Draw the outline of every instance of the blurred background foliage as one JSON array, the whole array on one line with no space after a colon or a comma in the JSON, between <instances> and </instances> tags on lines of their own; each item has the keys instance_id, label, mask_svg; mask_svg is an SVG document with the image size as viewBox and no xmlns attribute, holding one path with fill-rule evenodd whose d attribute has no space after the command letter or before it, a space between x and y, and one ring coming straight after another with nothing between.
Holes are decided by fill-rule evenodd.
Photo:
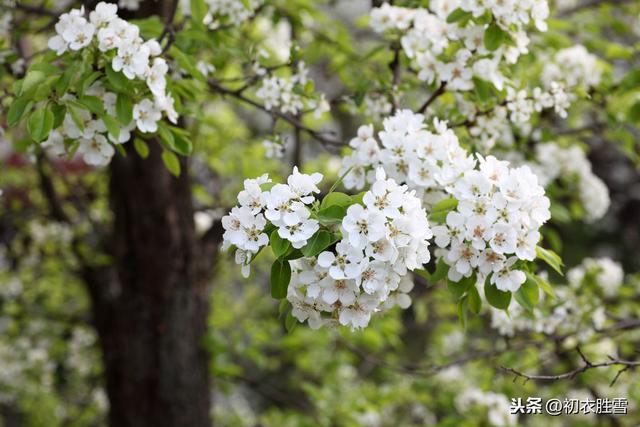
<instances>
[{"instance_id":1,"label":"blurred background foliage","mask_svg":"<svg viewBox=\"0 0 640 427\"><path fill-rule=\"evenodd\" d=\"M444 285L416 278L412 307L374 318L366 330L326 329L314 331L301 324L288 333L278 312L278 302L269 298L268 275L271 253L257 259L250 278L244 280L228 254L217 259L212 280L210 327L204 345L210 351L214 424L222 426L500 426L504 425L557 426L607 425L632 426L640 425L640 389L638 372L626 371L611 385L620 367L589 370L572 378L553 381L523 381L500 367L511 367L529 373L561 374L579 368L584 362L576 349L577 343L589 361L602 362L609 356L634 359L640 350L640 328L605 329L580 340L575 336L595 315L590 311L562 336L523 329L508 337L498 332L491 308L469 319L466 329L459 324L455 303ZM53 183L74 214L88 200L87 214L73 228L41 215L47 210L24 131L7 131L1 142L0 273L0 426L102 426L109 406L103 387L97 338L90 324L89 299L77 273L78 265L71 247L95 226L109 224L106 171L89 169L77 159L55 160L40 166L61 176ZM640 224L640 163L637 126L640 122L640 70L638 64L640 1L564 1L556 2L548 33L534 35L530 54L523 57L514 72L523 82L537 79L550 53L580 42L600 58L605 69L601 90L573 106L561 128L586 130L557 136L587 147L594 172L604 180L611 194L611 206L605 218L591 225L579 220L581 206L567 203L571 196L558 187L554 204L569 208L555 216L545 236L569 267L579 265L585 257L607 256L619 262L627 274L616 297L604 297L597 286L580 286L576 292L610 313L609 328L629 319L640 319ZM200 49L201 58L215 67L218 81L240 86L234 79L247 73L258 49L272 50L264 65L278 66L279 25L286 25L301 49L292 48L293 57L309 64L316 91L324 93L333 106L331 116L304 116L306 126L327 129L348 140L360 124L381 119L373 104L391 92L406 105L419 105L435 87L427 87L408 71L399 87L393 87L388 66L394 53L366 27L369 1L334 1L291 0L269 2L268 13L258 15L252 23L213 32L207 47L185 36L176 42L187 50ZM295 160L304 160L303 170L323 172L328 183L337 178L340 149L304 139L301 158L289 144L282 159L268 158L263 140L276 133L290 141L295 137L287 124L231 98L207 92L193 80L175 80L176 89L190 94L184 110L195 147L191 162L196 202L196 223L203 231L214 216L233 204L244 178L260 175L286 176ZM510 397L581 398L628 398L628 416L508 416ZM19 44L32 53L46 47L46 35L32 32L48 22L48 17L33 19L17 12L10 38L3 41L3 64L0 75L3 87L11 84L20 55L13 48L19 34L31 34ZM551 274L550 280L556 289L568 288L567 279ZM448 111L454 97L442 96L435 110ZM541 117L532 126L553 133L547 122L557 120ZM397 1L399 5L416 7L428 1ZM103 254L91 254L96 263L110 262Z\"/></svg>"}]
</instances>

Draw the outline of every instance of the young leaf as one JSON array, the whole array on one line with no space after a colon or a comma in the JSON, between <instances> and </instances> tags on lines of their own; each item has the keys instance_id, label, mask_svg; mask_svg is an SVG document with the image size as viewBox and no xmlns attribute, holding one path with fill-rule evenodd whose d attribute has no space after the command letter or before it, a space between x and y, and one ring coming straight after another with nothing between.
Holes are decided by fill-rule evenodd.
<instances>
[{"instance_id":1,"label":"young leaf","mask_svg":"<svg viewBox=\"0 0 640 427\"><path fill-rule=\"evenodd\" d=\"M177 177L179 176L181 171L179 159L176 155L169 151L165 150L162 154L162 159L165 165L171 174Z\"/></svg>"},{"instance_id":2,"label":"young leaf","mask_svg":"<svg viewBox=\"0 0 640 427\"><path fill-rule=\"evenodd\" d=\"M140 156L140 157L144 159L148 157L149 153L149 148L146 142L143 140L139 138L135 138L134 141L134 147L136 151Z\"/></svg>"},{"instance_id":3,"label":"young leaf","mask_svg":"<svg viewBox=\"0 0 640 427\"><path fill-rule=\"evenodd\" d=\"M286 298L287 290L291 277L291 268L289 262L290 261L277 259L272 266L270 279L271 281L271 294L273 298L278 299Z\"/></svg>"},{"instance_id":4,"label":"young leaf","mask_svg":"<svg viewBox=\"0 0 640 427\"><path fill-rule=\"evenodd\" d=\"M549 249L542 248L541 246L536 246L536 256L547 264L559 274L563 276L562 268L563 264L561 259L556 253Z\"/></svg>"},{"instance_id":5,"label":"young leaf","mask_svg":"<svg viewBox=\"0 0 640 427\"><path fill-rule=\"evenodd\" d=\"M27 123L27 129L30 135L35 142L40 142L46 139L52 129L54 120L54 116L52 112L49 108L42 108L34 111L30 116Z\"/></svg>"},{"instance_id":6,"label":"young leaf","mask_svg":"<svg viewBox=\"0 0 640 427\"><path fill-rule=\"evenodd\" d=\"M486 48L490 51L494 51L498 49L504 40L508 38L508 34L493 21L486 30L484 36L484 43Z\"/></svg>"},{"instance_id":7,"label":"young leaf","mask_svg":"<svg viewBox=\"0 0 640 427\"><path fill-rule=\"evenodd\" d=\"M203 21L205 16L208 10L204 0L190 0L190 8L192 17L194 21L200 25Z\"/></svg>"},{"instance_id":8,"label":"young leaf","mask_svg":"<svg viewBox=\"0 0 640 427\"><path fill-rule=\"evenodd\" d=\"M537 282L538 281L530 279L528 275L525 282L518 290L515 294L516 301L523 307L529 311L533 311L534 306L538 304L539 300L539 290Z\"/></svg>"},{"instance_id":9,"label":"young leaf","mask_svg":"<svg viewBox=\"0 0 640 427\"><path fill-rule=\"evenodd\" d=\"M334 205L320 210L318 214L318 218L321 224L326 225L336 224L341 222L346 213L346 209L342 206Z\"/></svg>"},{"instance_id":10,"label":"young leaf","mask_svg":"<svg viewBox=\"0 0 640 427\"><path fill-rule=\"evenodd\" d=\"M121 129L120 124L112 117L107 114L101 114L100 117L104 123L107 130L110 135L117 140L119 138Z\"/></svg>"},{"instance_id":11,"label":"young leaf","mask_svg":"<svg viewBox=\"0 0 640 427\"><path fill-rule=\"evenodd\" d=\"M329 246L330 246L332 240L331 235L328 231L324 230L319 230L308 240L307 244L301 250L303 254L307 257L312 257L317 255Z\"/></svg>"},{"instance_id":12,"label":"young leaf","mask_svg":"<svg viewBox=\"0 0 640 427\"><path fill-rule=\"evenodd\" d=\"M478 291L475 285L469 288L468 293L469 307L473 313L478 314L480 313L482 302Z\"/></svg>"},{"instance_id":13,"label":"young leaf","mask_svg":"<svg viewBox=\"0 0 640 427\"><path fill-rule=\"evenodd\" d=\"M21 97L14 100L10 106L7 115L7 123L9 127L13 127L19 123L26 113L28 113L31 108L33 104L29 99L25 97Z\"/></svg>"},{"instance_id":14,"label":"young leaf","mask_svg":"<svg viewBox=\"0 0 640 427\"><path fill-rule=\"evenodd\" d=\"M431 209L431 213L440 212L447 212L452 210L456 208L458 204L458 200L454 198L447 198L440 201L434 205Z\"/></svg>"},{"instance_id":15,"label":"young leaf","mask_svg":"<svg viewBox=\"0 0 640 427\"><path fill-rule=\"evenodd\" d=\"M132 102L129 96L122 93L117 94L116 107L116 114L121 124L125 126L129 125L131 123L133 116L133 107Z\"/></svg>"},{"instance_id":16,"label":"young leaf","mask_svg":"<svg viewBox=\"0 0 640 427\"><path fill-rule=\"evenodd\" d=\"M478 99L482 102L486 102L490 98L491 94L491 83L485 80L473 76L473 80L475 89L475 93Z\"/></svg>"},{"instance_id":17,"label":"young leaf","mask_svg":"<svg viewBox=\"0 0 640 427\"><path fill-rule=\"evenodd\" d=\"M490 305L494 307L499 309L506 310L509 306L511 299L511 293L499 290L495 285L491 284L488 278L485 282L484 288L485 296Z\"/></svg>"},{"instance_id":18,"label":"young leaf","mask_svg":"<svg viewBox=\"0 0 640 427\"><path fill-rule=\"evenodd\" d=\"M54 116L54 120L52 128L56 129L63 124L64 118L66 114L66 106L62 104L53 104L51 108L52 112Z\"/></svg>"},{"instance_id":19,"label":"young leaf","mask_svg":"<svg viewBox=\"0 0 640 427\"><path fill-rule=\"evenodd\" d=\"M457 8L447 16L447 20L446 18L447 23L454 23L470 17L472 16L471 12L464 11L463 9L459 8Z\"/></svg>"},{"instance_id":20,"label":"young leaf","mask_svg":"<svg viewBox=\"0 0 640 427\"><path fill-rule=\"evenodd\" d=\"M344 193L338 192L334 192L327 194L320 204L321 208L325 208L327 207L336 205L345 207L349 206L352 202L352 200L350 196Z\"/></svg>"},{"instance_id":21,"label":"young leaf","mask_svg":"<svg viewBox=\"0 0 640 427\"><path fill-rule=\"evenodd\" d=\"M278 233L278 230L274 230L270 236L270 245L275 257L279 258L286 254L290 246L290 242L286 240L281 238Z\"/></svg>"},{"instance_id":22,"label":"young leaf","mask_svg":"<svg viewBox=\"0 0 640 427\"><path fill-rule=\"evenodd\" d=\"M462 327L466 329L467 325L468 315L469 302L467 297L465 295L465 297L461 299L458 303L458 314L460 323Z\"/></svg>"},{"instance_id":23,"label":"young leaf","mask_svg":"<svg viewBox=\"0 0 640 427\"><path fill-rule=\"evenodd\" d=\"M285 319L285 327L288 333L290 333L295 329L298 324L298 320L294 317L291 311L289 311Z\"/></svg>"},{"instance_id":24,"label":"young leaf","mask_svg":"<svg viewBox=\"0 0 640 427\"><path fill-rule=\"evenodd\" d=\"M79 103L88 109L88 110L97 115L102 115L104 112L104 105L101 99L97 97L93 96L85 96L78 99L78 103Z\"/></svg>"},{"instance_id":25,"label":"young leaf","mask_svg":"<svg viewBox=\"0 0 640 427\"><path fill-rule=\"evenodd\" d=\"M450 281L452 280L447 280L447 287L449 291L456 299L460 298L464 295L467 290L474 286L476 282L476 278L475 274L467 278L463 277L460 281L456 282Z\"/></svg>"},{"instance_id":26,"label":"young leaf","mask_svg":"<svg viewBox=\"0 0 640 427\"><path fill-rule=\"evenodd\" d=\"M444 261L442 258L439 258L437 262L436 267L434 271L431 275L431 276L430 280L434 283L435 283L441 280L446 277L449 269L449 267Z\"/></svg>"},{"instance_id":27,"label":"young leaf","mask_svg":"<svg viewBox=\"0 0 640 427\"><path fill-rule=\"evenodd\" d=\"M534 274L527 272L525 272L526 275L528 280L532 280L536 282L536 283L549 297L554 298L555 298L555 294L551 285L544 278Z\"/></svg>"},{"instance_id":28,"label":"young leaf","mask_svg":"<svg viewBox=\"0 0 640 427\"><path fill-rule=\"evenodd\" d=\"M23 80L18 95L22 96L29 93L34 89L35 89L45 80L47 76L45 72L37 70L29 71Z\"/></svg>"}]
</instances>

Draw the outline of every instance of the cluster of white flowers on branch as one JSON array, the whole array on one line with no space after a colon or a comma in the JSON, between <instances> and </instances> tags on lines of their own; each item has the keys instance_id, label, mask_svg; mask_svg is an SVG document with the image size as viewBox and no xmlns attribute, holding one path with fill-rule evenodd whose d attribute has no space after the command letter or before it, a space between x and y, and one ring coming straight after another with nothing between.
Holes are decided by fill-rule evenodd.
<instances>
[{"instance_id":1,"label":"cluster of white flowers on branch","mask_svg":"<svg viewBox=\"0 0 640 427\"><path fill-rule=\"evenodd\" d=\"M545 21L549 14L547 0L530 0L525 2L445 1L430 2L430 10L419 7L415 9L393 6L386 3L371 11L370 25L376 32L400 32L401 44L406 56L413 60L419 71L419 78L429 83L436 81L446 82L448 90L465 91L473 89L475 77L492 82L498 90L502 90L505 79L499 69L500 62L505 59L510 63L515 63L520 55L528 52L527 47L530 43L524 27L533 21L539 30L546 31L547 27ZM514 40L512 44L502 43L510 39Z\"/></svg>"},{"instance_id":2,"label":"cluster of white flowers on branch","mask_svg":"<svg viewBox=\"0 0 640 427\"><path fill-rule=\"evenodd\" d=\"M569 87L580 86L588 88L599 84L602 76L602 71L598 64L597 57L589 52L583 45L575 45L568 48L562 49L555 53L553 60L546 63L543 70L541 78L546 87L550 87L553 82L563 82Z\"/></svg>"},{"instance_id":3,"label":"cluster of white flowers on branch","mask_svg":"<svg viewBox=\"0 0 640 427\"><path fill-rule=\"evenodd\" d=\"M74 53L89 49L97 55L101 55L109 65L104 66L108 78L107 66L116 73L121 73L129 80L136 80L144 82L136 92L127 94L127 99L122 100L127 104L131 104L131 98L139 98L138 102L129 109L129 123L106 123L105 117L93 117L81 100L77 109L67 111L62 132L52 132L47 144L57 147L56 151L60 151L64 137L79 141L88 164L103 165L109 162L114 153L114 148L107 143L107 138L117 144L124 143L130 139L130 132L136 127L141 133L152 133L158 130L158 123L164 113L171 123L177 123L178 115L174 108L174 99L166 90L167 85L166 76L169 68L167 62L159 56L162 52L159 43L155 40L144 41L139 35L140 29L117 16L117 5L100 2L86 20L84 9L75 9L61 15L55 26L56 34L48 41L48 46L60 56L68 52ZM116 94L105 90L99 81L81 95L96 97L102 102L102 106L89 105L89 109L96 115L96 110L105 110L109 117L116 117ZM63 99L66 102L77 103L76 95L66 93ZM112 129L117 125L118 129Z\"/></svg>"},{"instance_id":4,"label":"cluster of white flowers on branch","mask_svg":"<svg viewBox=\"0 0 640 427\"><path fill-rule=\"evenodd\" d=\"M583 150L577 146L564 147L554 142L538 143L535 148L535 159L521 162L529 165L537 176L541 184L545 187L559 179L568 184L571 194L576 190L584 211L584 219L588 222L596 221L605 215L610 205L610 198L607 186L598 176L593 173L591 164Z\"/></svg>"},{"instance_id":5,"label":"cluster of white flowers on branch","mask_svg":"<svg viewBox=\"0 0 640 427\"><path fill-rule=\"evenodd\" d=\"M308 77L308 69L302 60L297 65L296 73L287 77L282 77L275 75L271 75L263 78L261 85L256 92L256 96L264 102L264 106L266 110L276 109L284 113L290 113L295 115L305 110L313 111L316 118L328 111L330 107L323 94L317 96L313 96L313 83Z\"/></svg>"},{"instance_id":6,"label":"cluster of white flowers on branch","mask_svg":"<svg viewBox=\"0 0 640 427\"><path fill-rule=\"evenodd\" d=\"M467 388L456 398L455 403L457 409L464 413L470 411L473 407L478 406L487 408L487 418L490 424L494 426L516 426L518 418L517 414L512 414L510 410L510 402L506 395L489 391L483 391L477 388Z\"/></svg>"},{"instance_id":7,"label":"cluster of white flowers on branch","mask_svg":"<svg viewBox=\"0 0 640 427\"><path fill-rule=\"evenodd\" d=\"M263 4L264 0L204 0L205 5L209 8L204 18L203 23L211 28L216 28L224 24L238 25L252 17L257 9ZM191 13L190 0L180 0L183 12L189 16Z\"/></svg>"},{"instance_id":8,"label":"cluster of white flowers on branch","mask_svg":"<svg viewBox=\"0 0 640 427\"><path fill-rule=\"evenodd\" d=\"M423 116L404 109L383 122L384 129L378 133L379 142L375 139L372 125L359 128L358 136L349 144L356 150L344 160L345 186L358 188L364 186L365 180L371 180L372 170L381 166L398 182L407 184L409 188L416 190L426 203L432 204L448 197L453 197L450 209L439 225L433 227L436 245L444 249L438 254L450 268L448 274L450 280L455 281L474 275L481 280L491 275L491 282L500 290L515 292L525 280L525 276L515 265L518 260L533 260L536 255L536 246L540 238L538 230L550 217L550 203L536 177L528 167L510 168L509 163L490 156L485 159L478 155L479 163L461 147L455 134L442 122L434 120L435 133L426 130Z\"/></svg>"},{"instance_id":9,"label":"cluster of white flowers on branch","mask_svg":"<svg viewBox=\"0 0 640 427\"><path fill-rule=\"evenodd\" d=\"M617 295L624 279L624 272L620 264L608 258L585 258L581 264L569 270L567 277L569 286L555 288L556 297L547 304L541 304L530 312L526 311L518 304L512 303L508 314L501 310L491 309L491 324L501 335L513 336L518 332L534 332L566 337L566 345L570 346L587 341L593 337L596 332L603 329L607 320L605 298L611 298Z\"/></svg>"},{"instance_id":10,"label":"cluster of white flowers on branch","mask_svg":"<svg viewBox=\"0 0 640 427\"><path fill-rule=\"evenodd\" d=\"M375 168L382 167L389 176L400 183L404 183L428 204L432 204L446 197L445 187L454 183L465 171L473 169L476 161L460 145L458 139L453 131L447 128L446 123L434 119L435 132L428 131L424 121L424 116L408 110L400 110L395 115L385 118L383 122L383 130L378 133L379 142L375 138L373 125L361 126L358 130L358 135L348 143L355 150L344 158L341 173L346 173L344 183L347 188L363 189L367 182L372 183L375 178Z\"/></svg>"},{"instance_id":11,"label":"cluster of white flowers on branch","mask_svg":"<svg viewBox=\"0 0 640 427\"><path fill-rule=\"evenodd\" d=\"M306 258L295 261L294 272L287 296L293 307L292 314L300 321L307 320L312 329L335 321L353 328L361 328L367 326L373 313L397 304L404 308L408 307L411 301L407 293L412 287L412 283L406 276L408 271L417 269L429 261L428 239L432 237L425 210L421 206L420 200L404 186L399 185L392 179L387 179L382 169L377 169L377 178L371 189L364 194L361 204L350 205L341 224L342 239L336 244L335 249L320 253L317 258Z\"/></svg>"},{"instance_id":12,"label":"cluster of white flowers on branch","mask_svg":"<svg viewBox=\"0 0 640 427\"><path fill-rule=\"evenodd\" d=\"M330 192L320 204L313 195L319 192L317 185L323 177L319 174L305 175L295 169L285 184L276 184L267 190L270 181L267 176L246 180L244 190L238 194L239 205L221 220L225 230L223 248L236 247L236 263L242 264L244 274L248 275L250 263L261 249L269 244L277 258L272 269L272 296L288 299L291 304L291 316L301 322L307 321L313 329L329 324L347 325L353 328L366 327L373 313L398 305L406 309L412 302L407 294L413 285L406 275L429 261L428 239L432 237L426 213L414 192L390 179L379 169L373 187L357 199L342 193Z\"/></svg>"},{"instance_id":13,"label":"cluster of white flowers on branch","mask_svg":"<svg viewBox=\"0 0 640 427\"><path fill-rule=\"evenodd\" d=\"M232 244L236 249L236 263L243 265L243 274L248 277L250 264L256 254L265 246L269 244L269 238L267 224L267 219L281 239L289 241L293 247L298 249L306 245L307 241L319 228L319 222L311 217L309 206L315 201L314 193L320 192L316 185L322 180L322 175L317 173L312 175L300 174L296 166L285 184L276 184L269 190L263 190L262 186L272 182L266 174L258 178L244 180L244 190L238 194L239 205L233 208L230 213L222 219L222 224L225 230L223 248L227 250Z\"/></svg>"}]
</instances>

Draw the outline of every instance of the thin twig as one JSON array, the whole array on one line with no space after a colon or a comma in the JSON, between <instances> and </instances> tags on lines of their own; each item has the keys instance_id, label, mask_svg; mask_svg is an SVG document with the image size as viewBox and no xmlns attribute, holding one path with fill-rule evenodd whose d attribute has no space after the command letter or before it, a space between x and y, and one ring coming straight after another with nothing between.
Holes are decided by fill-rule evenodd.
<instances>
[{"instance_id":1,"label":"thin twig","mask_svg":"<svg viewBox=\"0 0 640 427\"><path fill-rule=\"evenodd\" d=\"M417 111L417 112L421 114L425 112L430 105L440 96L445 93L447 82L445 81L446 82L442 82L440 86L436 89L426 101Z\"/></svg>"}]
</instances>

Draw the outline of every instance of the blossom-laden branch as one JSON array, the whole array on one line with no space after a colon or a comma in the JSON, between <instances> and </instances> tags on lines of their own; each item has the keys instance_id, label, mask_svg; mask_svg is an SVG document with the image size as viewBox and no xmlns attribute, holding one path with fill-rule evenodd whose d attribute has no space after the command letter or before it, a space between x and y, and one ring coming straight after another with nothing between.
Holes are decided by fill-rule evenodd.
<instances>
[{"instance_id":1,"label":"blossom-laden branch","mask_svg":"<svg viewBox=\"0 0 640 427\"><path fill-rule=\"evenodd\" d=\"M236 90L233 90L223 86L217 81L213 79L209 79L208 84L212 90L226 96L230 96L236 99L285 121L297 129L306 133L314 139L324 145L337 147L345 145L343 141L331 138L326 136L326 132L317 131L306 126L299 120L294 117L276 110L272 110L267 108L262 104L244 95L244 91L246 90L246 86Z\"/></svg>"},{"instance_id":2,"label":"blossom-laden branch","mask_svg":"<svg viewBox=\"0 0 640 427\"><path fill-rule=\"evenodd\" d=\"M518 378L523 378L525 383L530 380L545 381L551 381L568 379L572 379L580 374L592 369L614 366L621 367L611 382L610 386L614 385L622 373L640 366L640 361L633 361L615 358L608 355L609 360L602 362L592 363L577 346L576 350L582 359L583 365L570 371L561 374L553 375L549 375L527 374L510 367L500 366L503 371L514 375L514 381Z\"/></svg>"}]
</instances>

